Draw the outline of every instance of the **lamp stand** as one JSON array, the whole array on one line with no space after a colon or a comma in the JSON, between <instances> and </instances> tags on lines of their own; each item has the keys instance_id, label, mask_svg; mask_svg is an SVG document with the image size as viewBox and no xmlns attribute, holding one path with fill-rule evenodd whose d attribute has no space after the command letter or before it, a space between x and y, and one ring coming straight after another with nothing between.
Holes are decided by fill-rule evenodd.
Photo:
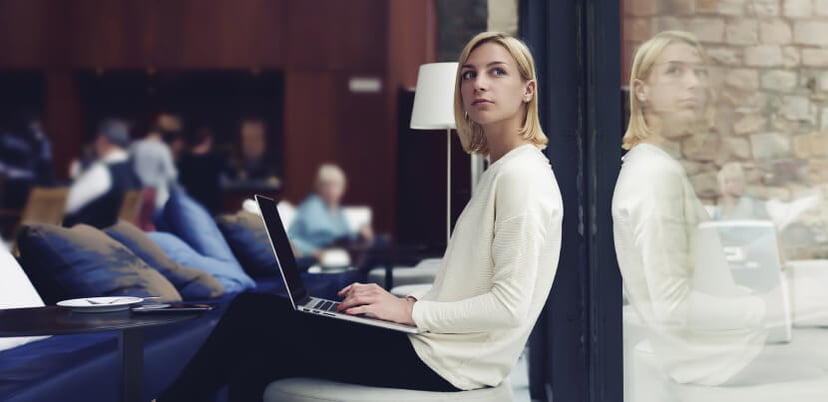
<instances>
[{"instance_id":1,"label":"lamp stand","mask_svg":"<svg viewBox=\"0 0 828 402\"><path fill-rule=\"evenodd\" d=\"M451 128L448 128L447 131L447 204L446 208L447 212L447 222L446 231L447 247L450 239L451 231Z\"/></svg>"}]
</instances>

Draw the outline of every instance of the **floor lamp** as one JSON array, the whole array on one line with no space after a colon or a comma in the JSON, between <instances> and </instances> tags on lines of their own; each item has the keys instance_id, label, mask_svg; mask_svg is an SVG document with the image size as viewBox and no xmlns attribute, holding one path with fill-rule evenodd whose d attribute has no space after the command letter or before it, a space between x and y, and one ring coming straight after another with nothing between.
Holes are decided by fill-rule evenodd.
<instances>
[{"instance_id":1,"label":"floor lamp","mask_svg":"<svg viewBox=\"0 0 828 402\"><path fill-rule=\"evenodd\" d=\"M411 129L431 130L445 129L447 134L447 173L446 234L447 245L450 238L451 214L451 130L456 128L454 116L454 92L458 63L454 62L434 63L420 65L419 69L410 126Z\"/></svg>"}]
</instances>

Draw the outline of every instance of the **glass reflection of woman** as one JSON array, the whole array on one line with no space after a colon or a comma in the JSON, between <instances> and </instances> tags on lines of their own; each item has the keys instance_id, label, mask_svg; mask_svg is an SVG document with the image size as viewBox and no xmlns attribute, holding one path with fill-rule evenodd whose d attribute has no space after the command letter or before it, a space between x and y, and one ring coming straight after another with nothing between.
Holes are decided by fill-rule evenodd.
<instances>
[{"instance_id":1,"label":"glass reflection of woman","mask_svg":"<svg viewBox=\"0 0 828 402\"><path fill-rule=\"evenodd\" d=\"M766 308L761 299L749 295L735 286L725 264L698 273L694 256L697 224L710 219L681 165L662 148L665 143L692 134L699 135L712 118L711 89L708 84L705 51L689 32L667 31L658 34L643 44L635 53L630 80L630 121L621 146L627 150L616 185L612 206L616 252L625 287L630 303L645 325L648 338L661 367L676 382L708 385L737 384L740 372L762 351L766 336L762 323ZM693 284L713 282L716 291Z\"/></svg>"},{"instance_id":2,"label":"glass reflection of woman","mask_svg":"<svg viewBox=\"0 0 828 402\"><path fill-rule=\"evenodd\" d=\"M560 252L562 203L556 180L542 149L548 142L539 125L534 61L527 47L515 38L497 33L482 33L471 40L463 50L457 72L454 111L459 134L466 151L488 155L492 162L457 222L434 285L429 291L403 298L395 297L376 285L354 283L342 289L340 311L349 314L365 314L389 321L416 325L423 333L411 335L293 311L287 300L268 294L242 294L234 300L215 330L175 384L159 400L206 400L220 385L229 383L230 400L260 401L265 385L275 379L296 376L310 376L366 385L438 391L467 390L499 385L513 369L551 288Z\"/></svg>"}]
</instances>

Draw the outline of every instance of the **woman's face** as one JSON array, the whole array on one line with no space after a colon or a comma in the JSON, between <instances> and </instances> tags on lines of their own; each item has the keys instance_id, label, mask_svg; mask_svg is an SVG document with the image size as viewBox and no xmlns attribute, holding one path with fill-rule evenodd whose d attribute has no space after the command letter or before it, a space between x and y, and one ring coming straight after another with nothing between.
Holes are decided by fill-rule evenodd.
<instances>
[{"instance_id":1,"label":"woman's face","mask_svg":"<svg viewBox=\"0 0 828 402\"><path fill-rule=\"evenodd\" d=\"M484 127L512 119L520 119L518 124L522 124L525 105L533 96L535 85L534 81L524 81L519 72L516 62L509 52L500 44L489 42L481 45L471 52L461 71L461 94L464 108L470 119Z\"/></svg>"},{"instance_id":2,"label":"woman's face","mask_svg":"<svg viewBox=\"0 0 828 402\"><path fill-rule=\"evenodd\" d=\"M643 105L645 116L657 115L664 124L686 124L698 121L703 117L705 105L707 101L708 75L707 69L696 49L686 43L673 43L665 48L656 60L649 77L644 80L637 80L635 84L636 95Z\"/></svg>"},{"instance_id":3,"label":"woman's face","mask_svg":"<svg viewBox=\"0 0 828 402\"><path fill-rule=\"evenodd\" d=\"M339 205L344 194L345 190L345 183L339 180L328 179L328 180L319 181L317 190L321 198L329 205Z\"/></svg>"},{"instance_id":4,"label":"woman's face","mask_svg":"<svg viewBox=\"0 0 828 402\"><path fill-rule=\"evenodd\" d=\"M721 183L722 187L721 190L725 195L737 198L741 196L744 191L744 179L737 175L732 175L730 176L726 176Z\"/></svg>"}]
</instances>

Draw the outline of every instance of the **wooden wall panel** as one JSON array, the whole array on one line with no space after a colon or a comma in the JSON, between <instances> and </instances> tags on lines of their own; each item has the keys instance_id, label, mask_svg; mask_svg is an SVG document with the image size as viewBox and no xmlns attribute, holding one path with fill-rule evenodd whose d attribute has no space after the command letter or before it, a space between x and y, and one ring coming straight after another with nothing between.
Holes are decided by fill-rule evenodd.
<instances>
[{"instance_id":1,"label":"wooden wall panel","mask_svg":"<svg viewBox=\"0 0 828 402\"><path fill-rule=\"evenodd\" d=\"M151 27L149 23L150 2L146 1L80 0L73 0L68 8L69 31L65 33L71 50L71 63L73 67L100 68L144 68L148 66L150 47Z\"/></svg>"},{"instance_id":2,"label":"wooden wall panel","mask_svg":"<svg viewBox=\"0 0 828 402\"><path fill-rule=\"evenodd\" d=\"M327 72L285 72L284 146L285 168L285 197L295 203L299 202L312 190L316 169L322 163L336 161L337 157L338 109L340 103L337 97L337 77L335 73Z\"/></svg>"},{"instance_id":3,"label":"wooden wall panel","mask_svg":"<svg viewBox=\"0 0 828 402\"><path fill-rule=\"evenodd\" d=\"M348 176L349 182L345 202L349 204L372 205L375 226L384 232L390 231L394 213L393 192L396 169L396 155L391 150L392 137L397 134L390 127L390 119L387 111L387 100L384 92L370 93L353 93L348 90L348 74L342 74L341 83L338 89L338 98L341 99L338 144L338 160Z\"/></svg>"},{"instance_id":4,"label":"wooden wall panel","mask_svg":"<svg viewBox=\"0 0 828 402\"><path fill-rule=\"evenodd\" d=\"M286 4L287 25L286 64L288 69L319 70L346 70L368 72L380 72L385 70L386 58L388 1L384 0L317 0L313 1L291 1Z\"/></svg>"},{"instance_id":5,"label":"wooden wall panel","mask_svg":"<svg viewBox=\"0 0 828 402\"><path fill-rule=\"evenodd\" d=\"M41 0L21 1L17 0L0 0L0 68L35 68L48 64L48 26L41 23L49 13L49 0Z\"/></svg>"},{"instance_id":6,"label":"wooden wall panel","mask_svg":"<svg viewBox=\"0 0 828 402\"><path fill-rule=\"evenodd\" d=\"M342 164L352 178L348 202L370 204L375 210L379 230L393 228L394 193L396 150L397 88L415 85L418 65L435 59L436 47L436 19L433 1L413 0L306 0L0 0L0 68L29 68L43 71L46 84L44 99L46 122L55 138L57 164L61 178L68 163L80 150L84 111L73 73L85 69L175 69L278 68L284 72L284 138L286 195L293 201L300 201L312 188L313 177L319 163L330 161ZM383 83L379 93L358 94L348 91L348 79L352 77L376 77Z\"/></svg>"},{"instance_id":7,"label":"wooden wall panel","mask_svg":"<svg viewBox=\"0 0 828 402\"><path fill-rule=\"evenodd\" d=\"M215 0L158 0L153 3L152 21L156 29L153 36L153 64L160 68L197 68L205 66L221 68L279 67L281 63L283 21L285 17L282 0L247 0L237 1Z\"/></svg>"},{"instance_id":8,"label":"wooden wall panel","mask_svg":"<svg viewBox=\"0 0 828 402\"><path fill-rule=\"evenodd\" d=\"M60 180L65 180L68 176L68 168L72 159L80 156L83 145L83 108L74 78L70 71L49 71L44 75L45 83L45 101L44 119L45 127L53 142L52 147L54 154L54 165L56 177Z\"/></svg>"},{"instance_id":9,"label":"wooden wall panel","mask_svg":"<svg viewBox=\"0 0 828 402\"><path fill-rule=\"evenodd\" d=\"M389 42L388 47L389 71L393 81L389 89L391 98L396 99L399 88L415 88L419 65L437 61L437 16L433 1L424 2L420 0L399 0L389 2Z\"/></svg>"}]
</instances>

